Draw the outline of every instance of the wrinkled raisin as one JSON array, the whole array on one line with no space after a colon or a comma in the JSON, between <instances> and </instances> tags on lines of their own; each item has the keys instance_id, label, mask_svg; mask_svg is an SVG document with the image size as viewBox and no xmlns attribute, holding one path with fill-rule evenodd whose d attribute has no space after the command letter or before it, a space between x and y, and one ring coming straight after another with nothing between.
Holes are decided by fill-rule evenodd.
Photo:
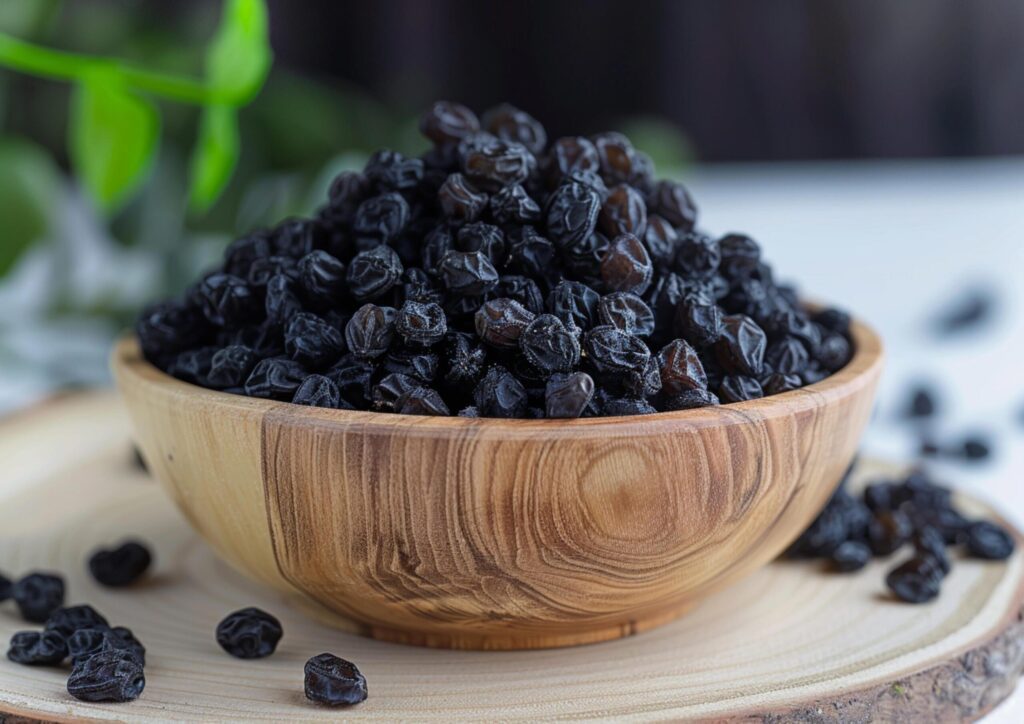
<instances>
[{"instance_id":1,"label":"wrinkled raisin","mask_svg":"<svg viewBox=\"0 0 1024 724\"><path fill-rule=\"evenodd\" d=\"M33 666L51 666L60 664L68 655L67 644L63 636L54 631L24 631L16 633L12 636L7 654L8 659L16 663Z\"/></svg>"},{"instance_id":2,"label":"wrinkled raisin","mask_svg":"<svg viewBox=\"0 0 1024 724\"><path fill-rule=\"evenodd\" d=\"M27 575L16 581L11 589L11 596L14 600L23 618L32 622L43 623L58 609L63 605L65 592L64 579L58 575L38 572Z\"/></svg>"},{"instance_id":3,"label":"wrinkled raisin","mask_svg":"<svg viewBox=\"0 0 1024 724\"><path fill-rule=\"evenodd\" d=\"M273 654L283 633L280 622L273 616L255 607L249 607L231 613L220 622L216 629L216 641L226 652L235 657L245 659L262 658Z\"/></svg>"},{"instance_id":4,"label":"wrinkled raisin","mask_svg":"<svg viewBox=\"0 0 1024 724\"><path fill-rule=\"evenodd\" d=\"M100 652L87 658L73 668L67 682L67 689L70 695L80 700L90 702L125 702L137 699L145 687L145 679L142 665L132 653L124 650L113 649Z\"/></svg>"},{"instance_id":5,"label":"wrinkled raisin","mask_svg":"<svg viewBox=\"0 0 1024 724\"><path fill-rule=\"evenodd\" d=\"M365 678L354 664L329 653L325 653L309 658L304 667L305 678L304 683L305 696L311 701L332 706L349 706L361 703L368 697L367 683Z\"/></svg>"}]
</instances>

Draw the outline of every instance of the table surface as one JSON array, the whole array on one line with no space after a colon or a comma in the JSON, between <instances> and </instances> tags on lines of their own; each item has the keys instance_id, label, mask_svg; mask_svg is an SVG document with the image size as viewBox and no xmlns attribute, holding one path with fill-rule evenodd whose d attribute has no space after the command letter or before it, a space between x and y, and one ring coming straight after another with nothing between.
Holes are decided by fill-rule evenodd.
<instances>
[{"instance_id":1,"label":"table surface","mask_svg":"<svg viewBox=\"0 0 1024 724\"><path fill-rule=\"evenodd\" d=\"M942 412L936 430L953 435L976 431L991 438L996 452L990 461L979 465L942 464L934 467L948 482L995 503L1019 526L1024 520L1024 392L1020 360L1024 353L1024 289L1018 280L1024 265L1024 158L990 160L725 166L696 168L686 181L701 209L701 225L711 232L742 231L758 239L783 280L798 280L803 293L846 306L874 326L886 340L888 359L878 409L864 443L865 453L891 459L911 459L917 438L897 417L910 385L917 380L932 381L942 394ZM956 299L968 288L984 288L999 297L998 312L990 324L946 340L935 337L929 324L939 307ZM0 377L0 400L25 402L46 392L45 382ZM1024 722L1024 690L993 713L987 722Z\"/></svg>"}]
</instances>

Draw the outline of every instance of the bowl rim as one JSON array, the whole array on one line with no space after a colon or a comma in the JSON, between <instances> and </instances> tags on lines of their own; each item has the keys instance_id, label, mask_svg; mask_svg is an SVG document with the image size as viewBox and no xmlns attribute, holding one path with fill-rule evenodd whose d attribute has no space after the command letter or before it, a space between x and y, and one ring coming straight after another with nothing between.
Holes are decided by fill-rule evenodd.
<instances>
[{"instance_id":1,"label":"bowl rim","mask_svg":"<svg viewBox=\"0 0 1024 724\"><path fill-rule=\"evenodd\" d=\"M287 402L242 396L206 388L174 378L146 360L134 335L128 333L116 342L111 354L111 369L119 383L130 381L177 398L186 398L228 410L271 413L278 419L299 425L355 427L364 432L380 432L392 435L404 431L419 435L486 429L512 435L519 433L554 435L598 431L602 434L635 434L643 428L660 428L667 424L677 424L686 428L699 429L789 416L822 407L839 399L848 397L875 383L880 374L884 358L883 344L878 334L865 323L852 318L850 330L855 353L844 367L820 381L798 389L754 400L693 409L632 416L615 416L568 419L522 419L422 416L308 407Z\"/></svg>"}]
</instances>

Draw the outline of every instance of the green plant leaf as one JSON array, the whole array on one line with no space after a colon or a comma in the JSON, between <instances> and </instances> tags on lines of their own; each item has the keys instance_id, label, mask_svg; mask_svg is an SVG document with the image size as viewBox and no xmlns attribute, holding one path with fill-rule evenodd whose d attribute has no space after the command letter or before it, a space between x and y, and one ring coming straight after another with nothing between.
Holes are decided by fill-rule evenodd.
<instances>
[{"instance_id":1,"label":"green plant leaf","mask_svg":"<svg viewBox=\"0 0 1024 724\"><path fill-rule=\"evenodd\" d=\"M84 81L76 85L71 104L69 135L69 148L76 175L100 209L109 214L126 202L144 179L153 159L159 138L160 122L159 113L153 104L124 88L119 73L111 69L92 71Z\"/></svg>"},{"instance_id":2,"label":"green plant leaf","mask_svg":"<svg viewBox=\"0 0 1024 724\"><path fill-rule=\"evenodd\" d=\"M192 155L190 174L189 207L193 212L204 213L215 203L228 183L237 161L240 147L237 114L233 106L213 105L204 109L200 121L199 136Z\"/></svg>"},{"instance_id":3,"label":"green plant leaf","mask_svg":"<svg viewBox=\"0 0 1024 724\"><path fill-rule=\"evenodd\" d=\"M44 150L32 144L20 140L0 139L0 195L0 217L3 221L2 239L0 243L0 277L4 276L31 245L42 238L49 228L50 211L59 193L59 176L54 163Z\"/></svg>"},{"instance_id":4,"label":"green plant leaf","mask_svg":"<svg viewBox=\"0 0 1024 724\"><path fill-rule=\"evenodd\" d=\"M239 106L248 103L259 91L269 71L272 59L272 52L270 47L266 4L264 0L226 0L220 24L206 56L207 81L211 91L221 103Z\"/></svg>"}]
</instances>

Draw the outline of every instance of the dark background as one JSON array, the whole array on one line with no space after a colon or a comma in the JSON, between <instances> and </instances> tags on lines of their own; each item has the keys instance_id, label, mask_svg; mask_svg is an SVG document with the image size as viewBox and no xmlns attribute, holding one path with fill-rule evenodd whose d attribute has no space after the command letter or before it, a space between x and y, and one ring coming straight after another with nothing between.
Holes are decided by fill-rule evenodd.
<instances>
[{"instance_id":1,"label":"dark background","mask_svg":"<svg viewBox=\"0 0 1024 724\"><path fill-rule=\"evenodd\" d=\"M478 109L505 99L522 106L544 121L552 135L605 130L621 117L645 114L662 117L684 128L700 161L986 155L1024 152L1024 3L1019 0L545 0L490 2L479 0L270 0L277 61L300 71L348 80L389 106L410 112L437 98L458 99Z\"/></svg>"}]
</instances>

